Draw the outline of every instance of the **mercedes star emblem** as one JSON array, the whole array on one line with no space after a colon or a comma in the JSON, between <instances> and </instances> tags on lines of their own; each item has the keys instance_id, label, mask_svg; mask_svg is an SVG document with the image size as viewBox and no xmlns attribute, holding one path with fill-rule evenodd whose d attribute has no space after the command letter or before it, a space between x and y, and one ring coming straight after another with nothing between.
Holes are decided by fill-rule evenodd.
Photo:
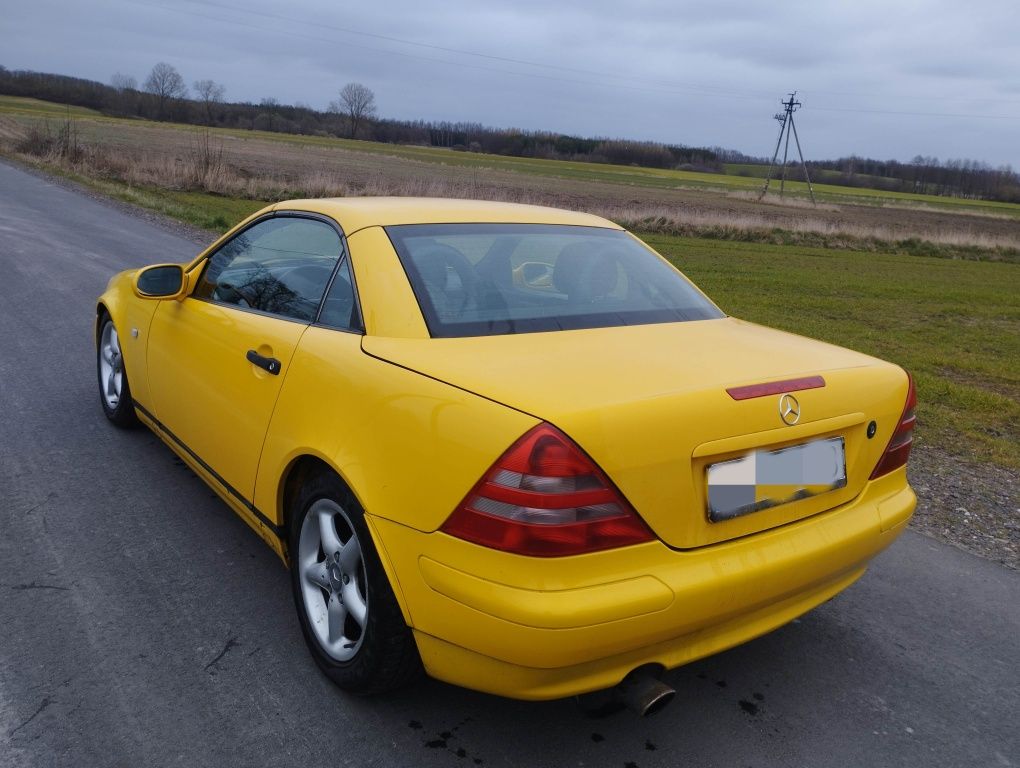
<instances>
[{"instance_id":1,"label":"mercedes star emblem","mask_svg":"<svg viewBox=\"0 0 1020 768\"><path fill-rule=\"evenodd\" d=\"M779 400L779 413L781 418L784 423L790 426L794 425L799 421L801 408L797 399L792 394L783 394Z\"/></svg>"}]
</instances>

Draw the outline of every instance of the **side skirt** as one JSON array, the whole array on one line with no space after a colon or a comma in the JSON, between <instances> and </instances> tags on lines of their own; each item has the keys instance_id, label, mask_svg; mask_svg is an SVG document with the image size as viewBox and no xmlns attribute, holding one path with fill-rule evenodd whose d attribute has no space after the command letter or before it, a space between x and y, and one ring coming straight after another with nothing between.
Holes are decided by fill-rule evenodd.
<instances>
[{"instance_id":1,"label":"side skirt","mask_svg":"<svg viewBox=\"0 0 1020 768\"><path fill-rule=\"evenodd\" d=\"M201 458L145 408L134 402L135 410L141 421L148 427L178 456L250 527L267 543L286 565L289 561L286 546L286 533L281 526L277 525L220 476Z\"/></svg>"}]
</instances>

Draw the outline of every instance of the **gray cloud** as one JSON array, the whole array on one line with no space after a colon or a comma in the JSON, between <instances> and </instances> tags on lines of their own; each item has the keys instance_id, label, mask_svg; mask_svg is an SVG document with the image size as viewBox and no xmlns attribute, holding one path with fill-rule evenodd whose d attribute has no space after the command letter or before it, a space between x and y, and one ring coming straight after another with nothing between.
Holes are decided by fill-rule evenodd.
<instances>
[{"instance_id":1,"label":"gray cloud","mask_svg":"<svg viewBox=\"0 0 1020 768\"><path fill-rule=\"evenodd\" d=\"M799 88L805 105L797 120L808 156L831 157L852 153L906 159L916 154L977 158L996 164L1020 165L1016 136L1020 122L1015 41L1020 37L1020 18L1014 2L987 0L968 5L942 0L762 3L751 0L634 0L626 3L604 0L512 0L444 6L407 0L372 4L338 4L324 0L301 0L286 4L264 0L39 0L7 10L0 32L0 64L107 80L116 71L143 79L156 60L174 63L188 82L209 77L225 84L230 99L255 101L268 96L323 108L346 81L359 80L375 90L382 116L466 120L495 125L737 148L752 154L768 154L776 126L771 119L782 93ZM426 44L412 45L372 34Z\"/></svg>"}]
</instances>

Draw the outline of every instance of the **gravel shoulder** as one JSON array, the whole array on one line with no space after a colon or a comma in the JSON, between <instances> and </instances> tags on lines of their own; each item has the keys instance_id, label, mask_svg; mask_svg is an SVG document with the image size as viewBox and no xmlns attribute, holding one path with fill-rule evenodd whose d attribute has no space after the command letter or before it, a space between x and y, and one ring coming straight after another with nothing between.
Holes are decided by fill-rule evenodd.
<instances>
[{"instance_id":1,"label":"gravel shoulder","mask_svg":"<svg viewBox=\"0 0 1020 768\"><path fill-rule=\"evenodd\" d=\"M916 445L911 454L908 470L910 481L918 497L918 505L911 523L913 529L967 551L998 562L1014 570L1020 567L1020 473L990 464L977 464L924 445Z\"/></svg>"}]
</instances>

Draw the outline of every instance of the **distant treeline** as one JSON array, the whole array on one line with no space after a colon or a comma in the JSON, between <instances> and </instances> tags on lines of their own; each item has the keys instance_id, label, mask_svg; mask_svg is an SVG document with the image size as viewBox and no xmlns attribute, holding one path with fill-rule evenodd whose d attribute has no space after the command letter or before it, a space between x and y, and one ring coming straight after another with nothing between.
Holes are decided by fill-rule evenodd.
<instances>
[{"instance_id":1,"label":"distant treeline","mask_svg":"<svg viewBox=\"0 0 1020 768\"><path fill-rule=\"evenodd\" d=\"M938 158L918 155L909 162L903 163L893 160L881 161L853 156L832 161L812 161L807 163L812 172L823 169L825 183L892 191L1010 202L1020 202L1020 177L1009 165L996 168L979 161L953 159L939 162Z\"/></svg>"},{"instance_id":2,"label":"distant treeline","mask_svg":"<svg viewBox=\"0 0 1020 768\"><path fill-rule=\"evenodd\" d=\"M309 107L285 105L268 98L258 104L225 102L186 98L164 98L136 87L132 78L127 78L133 87L116 87L95 81L54 74L11 70L0 67L0 93L28 97L89 108L111 115L152 119L229 128L324 136L349 136L348 117L341 112L315 110ZM430 146L503 155L635 165L648 167L722 172L722 166L715 152L709 149L614 139L584 138L548 132L493 128L474 123L431 122L368 118L358 128L358 138L380 142Z\"/></svg>"},{"instance_id":3,"label":"distant treeline","mask_svg":"<svg viewBox=\"0 0 1020 768\"><path fill-rule=\"evenodd\" d=\"M768 165L767 158L753 157L722 147L703 148L615 139L577 137L551 132L493 128L474 123L461 123L393 120L368 116L353 125L342 109L319 111L307 106L279 104L275 99L265 99L260 104L224 102L222 87L209 80L194 83L201 98L188 98L183 80L169 65L158 65L140 90L134 78L116 75L112 85L57 74L8 70L0 65L0 94L29 97L94 109L107 114L230 128L323 136L348 136L355 132L359 138L388 143L431 146L501 155L632 165L655 168L724 172L723 163ZM996 168L976 160L940 160L918 155L909 162L883 161L854 157L808 163L814 180L831 184L987 200L1020 202L1020 176L1009 166ZM167 67L178 82L161 83L162 93L157 92L152 80L159 66Z\"/></svg>"}]
</instances>

